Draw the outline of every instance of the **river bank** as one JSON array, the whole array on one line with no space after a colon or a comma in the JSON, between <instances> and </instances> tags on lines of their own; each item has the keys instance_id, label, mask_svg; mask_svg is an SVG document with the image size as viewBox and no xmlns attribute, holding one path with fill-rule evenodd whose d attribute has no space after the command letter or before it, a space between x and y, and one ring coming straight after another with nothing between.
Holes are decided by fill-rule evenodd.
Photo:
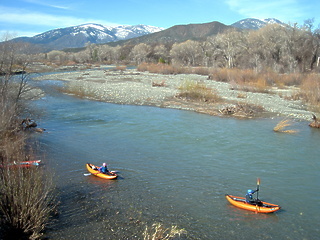
<instances>
[{"instance_id":1,"label":"river bank","mask_svg":"<svg viewBox=\"0 0 320 240\"><path fill-rule=\"evenodd\" d=\"M235 88L228 83L211 80L206 76L191 74L163 75L146 72L139 72L134 69L118 70L113 68L108 70L101 69L87 70L81 70L73 72L65 72L36 77L35 80L55 80L66 81L70 91L79 92L81 90L85 97L101 101L119 104L146 105L160 107L180 109L218 116L227 116L251 118L254 117L288 117L297 119L310 121L313 112L309 111L307 106L300 100L294 100L293 96L299 92L299 89L294 87L283 89L274 88L265 93L243 91ZM195 81L202 84L211 89L220 97L220 100L212 103L195 101L183 99L176 97L180 91L179 87L187 81Z\"/></svg>"}]
</instances>

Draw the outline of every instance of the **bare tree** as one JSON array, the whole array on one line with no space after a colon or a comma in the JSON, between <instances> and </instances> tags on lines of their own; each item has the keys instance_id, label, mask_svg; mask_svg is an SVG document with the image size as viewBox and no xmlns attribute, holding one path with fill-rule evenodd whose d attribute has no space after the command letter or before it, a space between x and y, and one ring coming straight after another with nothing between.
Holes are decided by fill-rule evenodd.
<instances>
[{"instance_id":1,"label":"bare tree","mask_svg":"<svg viewBox=\"0 0 320 240\"><path fill-rule=\"evenodd\" d=\"M164 62L168 62L170 55L169 50L162 44L155 46L154 49L154 54L157 59L157 61L160 61L160 59L163 59Z\"/></svg>"},{"instance_id":2,"label":"bare tree","mask_svg":"<svg viewBox=\"0 0 320 240\"><path fill-rule=\"evenodd\" d=\"M148 45L144 43L141 43L133 47L130 54L132 60L138 64L138 65L142 63L142 62L146 62L148 58L148 56L151 52L151 47Z\"/></svg>"},{"instance_id":3,"label":"bare tree","mask_svg":"<svg viewBox=\"0 0 320 240\"><path fill-rule=\"evenodd\" d=\"M52 62L58 63L59 64L63 64L67 58L67 54L63 51L53 50L47 53L47 59Z\"/></svg>"},{"instance_id":4,"label":"bare tree","mask_svg":"<svg viewBox=\"0 0 320 240\"><path fill-rule=\"evenodd\" d=\"M172 48L170 52L170 55L172 59L173 63L176 63L189 66L196 66L201 64L201 57L203 57L203 50L200 43L196 41L188 40L186 42L173 44Z\"/></svg>"},{"instance_id":5,"label":"bare tree","mask_svg":"<svg viewBox=\"0 0 320 240\"><path fill-rule=\"evenodd\" d=\"M236 67L237 65L237 58L243 54L243 53L247 48L246 39L243 33L233 30L231 30L224 33L220 34L217 35L215 39L215 44L214 44L216 49L215 54L217 58L223 59L224 63L225 63L225 67L230 68Z\"/></svg>"},{"instance_id":6,"label":"bare tree","mask_svg":"<svg viewBox=\"0 0 320 240\"><path fill-rule=\"evenodd\" d=\"M98 51L98 57L100 62L104 62L105 61L109 63L116 63L119 61L120 57L120 46L112 47L108 45L101 45L97 47Z\"/></svg>"}]
</instances>

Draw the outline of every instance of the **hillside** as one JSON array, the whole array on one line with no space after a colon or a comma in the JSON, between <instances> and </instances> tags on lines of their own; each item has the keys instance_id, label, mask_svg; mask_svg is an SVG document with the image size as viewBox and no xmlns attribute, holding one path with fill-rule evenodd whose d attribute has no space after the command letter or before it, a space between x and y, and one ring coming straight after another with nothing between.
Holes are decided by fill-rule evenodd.
<instances>
[{"instance_id":1,"label":"hillside","mask_svg":"<svg viewBox=\"0 0 320 240\"><path fill-rule=\"evenodd\" d=\"M272 18L262 20L250 18L247 18L234 23L235 24L228 25L215 21L207 23L198 24L178 25L173 26L167 29L145 25L125 26L110 27L99 24L85 24L77 26L51 30L35 36L33 37L22 37L13 39L12 41L19 42L26 42L31 44L30 51L35 52L47 52L53 50L76 49L85 47L88 42L95 44L107 44L112 46L129 44L127 45L135 45L141 43L145 43L150 45L163 44L167 44L171 45L176 42L183 42L189 40L204 40L208 37L221 33L229 29L237 29L240 31L249 29L256 30L269 24L275 24L273 23L284 25L281 21Z\"/></svg>"},{"instance_id":2,"label":"hillside","mask_svg":"<svg viewBox=\"0 0 320 240\"><path fill-rule=\"evenodd\" d=\"M88 42L96 44L99 44L134 38L156 32L163 30L163 28L156 27L144 25L126 26L119 26L115 27L105 26L98 24L85 24L76 26L51 30L37 35L33 37L28 37L16 38L12 41L19 42L25 42L30 43L37 46L41 48L45 51L56 50L60 50L68 48L80 48L85 46Z\"/></svg>"},{"instance_id":3,"label":"hillside","mask_svg":"<svg viewBox=\"0 0 320 240\"><path fill-rule=\"evenodd\" d=\"M187 40L205 40L207 37L212 36L225 31L228 29L234 29L234 27L225 25L219 22L215 21L214 22L199 24L177 25L159 32L123 41L113 42L107 45L120 45L129 44L133 45L141 43L151 44L172 44L176 42L183 42Z\"/></svg>"}]
</instances>

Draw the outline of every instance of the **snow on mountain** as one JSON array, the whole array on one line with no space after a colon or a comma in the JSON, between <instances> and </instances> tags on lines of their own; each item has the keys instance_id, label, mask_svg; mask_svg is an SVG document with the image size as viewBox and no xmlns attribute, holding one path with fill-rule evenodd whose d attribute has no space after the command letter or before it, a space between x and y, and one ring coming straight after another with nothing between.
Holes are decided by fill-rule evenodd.
<instances>
[{"instance_id":1,"label":"snow on mountain","mask_svg":"<svg viewBox=\"0 0 320 240\"><path fill-rule=\"evenodd\" d=\"M16 38L11 41L18 42L28 42L33 44L42 51L60 50L68 48L80 48L85 46L89 42L95 44L100 44L135 38L145 35L155 33L164 30L163 28L145 25L132 25L106 26L99 24L90 23L81 25L56 29L48 31L30 38L31 37L26 37ZM252 29L257 30L269 24L275 24L286 25L279 20L271 18L261 20L252 18L247 18L234 23L229 26L242 29ZM192 25L178 26L169 28L167 32L163 34L162 39L176 39L179 34L181 35L181 28L189 29L190 27L197 28L199 32L203 31L203 26L207 26L209 24L199 24L199 26L190 24ZM152 41L155 41L154 37ZM154 36L152 35L150 39ZM179 38L184 38L180 36Z\"/></svg>"},{"instance_id":2,"label":"snow on mountain","mask_svg":"<svg viewBox=\"0 0 320 240\"><path fill-rule=\"evenodd\" d=\"M251 18L247 18L236 22L231 25L231 26L242 29L251 29L256 30L261 28L269 24L276 24L285 25L284 23L274 18L260 19Z\"/></svg>"},{"instance_id":3,"label":"snow on mountain","mask_svg":"<svg viewBox=\"0 0 320 240\"><path fill-rule=\"evenodd\" d=\"M115 27L112 31L114 32L116 37L120 40L122 40L137 37L148 34L158 32L165 29L162 28L145 25L141 25L129 26L123 25L121 26Z\"/></svg>"},{"instance_id":4,"label":"snow on mountain","mask_svg":"<svg viewBox=\"0 0 320 240\"><path fill-rule=\"evenodd\" d=\"M106 26L99 24L89 23L82 25L64 28L61 28L48 31L30 38L23 38L23 41L25 41L36 44L41 44L47 46L51 50L60 50L66 48L84 47L87 42L94 43L98 44L117 41L124 40L141 36L157 32L165 29L146 25L139 25L129 26L125 25L115 26ZM14 40L19 41L19 38Z\"/></svg>"}]
</instances>

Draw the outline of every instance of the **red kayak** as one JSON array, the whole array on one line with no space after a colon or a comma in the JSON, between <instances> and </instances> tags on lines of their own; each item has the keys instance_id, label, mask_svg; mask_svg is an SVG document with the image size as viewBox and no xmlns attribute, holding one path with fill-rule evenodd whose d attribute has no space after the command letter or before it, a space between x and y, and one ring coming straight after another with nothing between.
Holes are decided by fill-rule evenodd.
<instances>
[{"instance_id":1,"label":"red kayak","mask_svg":"<svg viewBox=\"0 0 320 240\"><path fill-rule=\"evenodd\" d=\"M30 161L23 161L16 164L20 166L20 167L24 167L39 166L41 161L42 160L34 160Z\"/></svg>"},{"instance_id":2,"label":"red kayak","mask_svg":"<svg viewBox=\"0 0 320 240\"><path fill-rule=\"evenodd\" d=\"M41 161L42 160L32 160L28 161L15 162L5 165L6 166L13 167L20 167L27 168L35 166L39 166ZM4 165L0 165L0 167L4 167L4 166Z\"/></svg>"}]
</instances>

